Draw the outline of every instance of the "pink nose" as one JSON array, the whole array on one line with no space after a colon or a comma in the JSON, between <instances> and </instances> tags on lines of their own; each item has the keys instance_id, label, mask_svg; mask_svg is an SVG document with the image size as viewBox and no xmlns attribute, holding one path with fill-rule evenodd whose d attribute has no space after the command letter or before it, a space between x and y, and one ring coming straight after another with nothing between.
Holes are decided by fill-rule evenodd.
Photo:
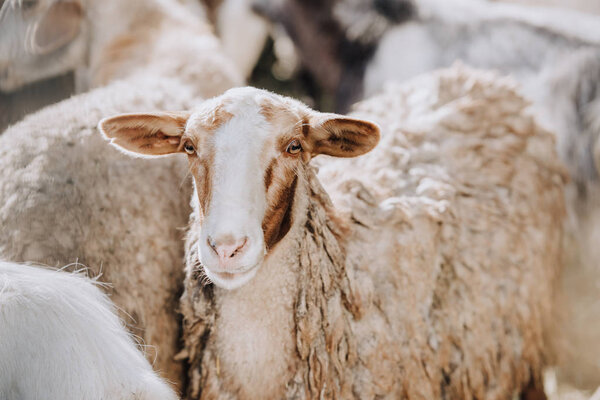
<instances>
[{"instance_id":1,"label":"pink nose","mask_svg":"<svg viewBox=\"0 0 600 400\"><path fill-rule=\"evenodd\" d=\"M224 264L228 262L229 259L233 258L237 255L241 255L247 246L249 238L247 236L237 239L231 235L226 235L216 239L216 240L209 236L208 236L207 240L208 244L217 255L219 258L220 262Z\"/></svg>"}]
</instances>

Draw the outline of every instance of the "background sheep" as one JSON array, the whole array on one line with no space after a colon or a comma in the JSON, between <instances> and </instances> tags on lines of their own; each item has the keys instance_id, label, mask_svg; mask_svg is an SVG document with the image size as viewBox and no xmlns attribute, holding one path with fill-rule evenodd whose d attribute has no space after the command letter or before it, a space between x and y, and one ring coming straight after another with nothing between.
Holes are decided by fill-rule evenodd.
<instances>
[{"instance_id":1,"label":"background sheep","mask_svg":"<svg viewBox=\"0 0 600 400\"><path fill-rule=\"evenodd\" d=\"M600 2L597 0L491 0L494 1L511 2L529 5L534 5L548 7L553 7L572 8L583 12L587 12L591 13L600 14Z\"/></svg>"},{"instance_id":2,"label":"background sheep","mask_svg":"<svg viewBox=\"0 0 600 400\"><path fill-rule=\"evenodd\" d=\"M594 146L599 146L600 120L598 111L600 72L600 23L597 17L559 9L547 9L486 2L457 0L452 1L420 0L415 3L416 14L405 23L387 27L371 46L376 48L365 62L362 88L367 96L375 94L390 80L403 81L426 71L449 65L458 59L476 67L492 68L513 76L521 82L525 96L532 101L537 119L547 129L556 134L558 154L566 164L572 179L567 188L569 219L569 238L566 243L568 269L561 279L563 290L563 322L556 325L562 337L557 343L562 375L581 387L594 388L600 385L600 351L592 351L589 344L600 342L600 327L593 322L598 320L600 276L596 244L600 238L600 219L599 180L593 152ZM334 14L335 7L324 3L321 8L328 8L339 26L349 32L362 13L352 12L352 7L346 7L346 14L355 18L342 18L342 13ZM316 22L319 35L313 35L312 45L325 49L331 34ZM296 27L284 18L276 19L293 31ZM303 54L307 46L298 40L297 49ZM269 15L277 17L277 13L272 11ZM368 40L373 35L363 34ZM318 52L314 49L305 56ZM337 103L342 109L346 103ZM283 4L296 4L292 0Z\"/></svg>"},{"instance_id":3,"label":"background sheep","mask_svg":"<svg viewBox=\"0 0 600 400\"><path fill-rule=\"evenodd\" d=\"M92 280L81 275L0 261L0 358L0 399L33 399L66 400L70 399L161 400L176 399L175 393L153 372L148 362L142 355L116 315L113 305Z\"/></svg>"},{"instance_id":4,"label":"background sheep","mask_svg":"<svg viewBox=\"0 0 600 400\"><path fill-rule=\"evenodd\" d=\"M551 321L555 279L559 267L563 208L561 167L554 161L552 136L539 128L525 110L528 103L516 93L513 83L490 73L458 67L414 80L359 105L352 116L373 119L383 127L381 145L364 157L349 160L323 159L318 179L308 162L313 155L357 156L374 147L379 136L373 123L330 114L318 114L296 101L253 89L235 89L202 105L191 114L136 114L108 118L100 126L116 145L151 156L153 147L138 144L130 126L146 126L146 143L164 152L187 152L196 185L187 248L186 291L182 299L187 357L190 363L190 398L510 398L515 392L541 389L541 369L549 361L543 327ZM267 256L262 256L263 238L247 233L262 223ZM173 125L176 118L187 118L186 127ZM223 157L237 161L221 170ZM246 235L246 240L229 247L240 235ZM218 285L206 285L207 276ZM226 197L228 213L221 210Z\"/></svg>"},{"instance_id":5,"label":"background sheep","mask_svg":"<svg viewBox=\"0 0 600 400\"><path fill-rule=\"evenodd\" d=\"M148 345L148 357L173 382L181 382L181 365L172 359L178 348L179 328L176 313L177 301L183 281L181 229L187 222L189 194L185 180L186 166L182 160L165 159L157 163L146 163L133 160L105 146L96 129L97 122L106 115L140 109L187 109L202 96L211 96L242 81L220 50L216 38L209 32L209 28L176 2L140 1L92 1L85 3L80 31L99 41L89 43L91 59L86 66L93 85L110 82L108 86L72 98L42 110L8 129L0 139L0 255L8 260L34 262L57 266L77 261L87 266L105 282L112 283L111 298L131 325L130 329Z\"/></svg>"},{"instance_id":6,"label":"background sheep","mask_svg":"<svg viewBox=\"0 0 600 400\"><path fill-rule=\"evenodd\" d=\"M38 0L34 1L6 0L0 11L0 92L12 92L32 83L49 77L62 76L41 84L30 86L15 94L0 96L0 106L6 106L0 131L9 123L22 118L27 111L34 111L45 105L61 100L75 92L80 93L105 84L115 79L147 72L149 65L154 73L170 76L175 68L185 68L189 66L176 65L182 53L189 52L190 59L201 63L200 75L193 76L192 71L186 71L187 76L196 78L193 87L200 89L202 95L216 95L231 86L223 76L235 76L229 61L223 63L209 24L202 15L201 4L195 0L187 0L184 7L175 0L153 0L147 4L140 0L122 2L117 0ZM150 48L160 53L163 58L151 53ZM181 38L188 38L187 43L181 45ZM19 99L25 97L27 104ZM41 104L34 109L35 103ZM200 53L194 57L193 52Z\"/></svg>"}]
</instances>

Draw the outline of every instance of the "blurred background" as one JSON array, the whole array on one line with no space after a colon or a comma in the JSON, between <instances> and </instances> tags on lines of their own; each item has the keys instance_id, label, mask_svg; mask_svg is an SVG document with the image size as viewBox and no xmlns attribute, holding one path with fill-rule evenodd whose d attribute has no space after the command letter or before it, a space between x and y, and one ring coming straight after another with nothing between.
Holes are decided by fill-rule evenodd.
<instances>
[{"instance_id":1,"label":"blurred background","mask_svg":"<svg viewBox=\"0 0 600 400\"><path fill-rule=\"evenodd\" d=\"M561 371L547 371L546 390L550 398L600 400L600 283L600 223L598 179L600 116L600 0L183 0L179 0L201 21L208 21L219 38L224 50L250 85L298 98L320 111L348 112L355 102L378 92L390 82L406 80L423 73L459 62L513 76L521 85L538 119L557 135L557 149L571 176L572 186L566 195L570 200L569 218L580 234L573 239L581 247L566 256L566 263L578 265L577 274L563 283L575 296L564 301L574 334L565 336L566 354ZM67 62L67 53L72 51L71 38L81 27L70 23L69 14L85 12L85 4L98 0L0 0L0 132L32 112L92 88L83 71L84 65ZM30 46L31 34L48 20L50 25L44 28L59 38L46 46ZM94 59L93 49L79 45L84 56L83 60Z\"/></svg>"}]
</instances>

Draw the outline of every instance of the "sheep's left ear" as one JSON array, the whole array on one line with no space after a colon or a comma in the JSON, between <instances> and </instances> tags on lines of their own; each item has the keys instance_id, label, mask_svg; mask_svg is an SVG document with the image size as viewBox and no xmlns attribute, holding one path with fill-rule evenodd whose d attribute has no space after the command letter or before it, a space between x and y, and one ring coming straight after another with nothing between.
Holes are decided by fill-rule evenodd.
<instances>
[{"instance_id":1,"label":"sheep's left ear","mask_svg":"<svg viewBox=\"0 0 600 400\"><path fill-rule=\"evenodd\" d=\"M372 122L335 114L323 113L319 113L310 118L309 122L310 128L308 134L308 139L311 148L310 150L313 155L322 154L338 157L355 157L366 153L373 149L379 141L380 137L380 130L378 125Z\"/></svg>"},{"instance_id":2,"label":"sheep's left ear","mask_svg":"<svg viewBox=\"0 0 600 400\"><path fill-rule=\"evenodd\" d=\"M141 114L123 114L103 119L98 125L99 129L106 138L110 140L111 144L128 153L140 156L160 156L180 152L180 144L190 112L161 112Z\"/></svg>"}]
</instances>

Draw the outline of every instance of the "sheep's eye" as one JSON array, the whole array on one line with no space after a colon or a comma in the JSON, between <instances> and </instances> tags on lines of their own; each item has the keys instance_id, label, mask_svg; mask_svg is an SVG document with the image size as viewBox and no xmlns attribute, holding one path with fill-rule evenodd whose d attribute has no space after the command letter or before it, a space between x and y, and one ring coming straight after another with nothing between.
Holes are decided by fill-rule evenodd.
<instances>
[{"instance_id":1,"label":"sheep's eye","mask_svg":"<svg viewBox=\"0 0 600 400\"><path fill-rule=\"evenodd\" d=\"M195 148L192 143L188 141L188 142L185 143L183 147L185 152L190 155L196 154L195 153Z\"/></svg>"},{"instance_id":2,"label":"sheep's eye","mask_svg":"<svg viewBox=\"0 0 600 400\"><path fill-rule=\"evenodd\" d=\"M301 150L302 152L302 147L300 141L296 139L289 143L286 149L286 152L290 154L298 154Z\"/></svg>"}]
</instances>

